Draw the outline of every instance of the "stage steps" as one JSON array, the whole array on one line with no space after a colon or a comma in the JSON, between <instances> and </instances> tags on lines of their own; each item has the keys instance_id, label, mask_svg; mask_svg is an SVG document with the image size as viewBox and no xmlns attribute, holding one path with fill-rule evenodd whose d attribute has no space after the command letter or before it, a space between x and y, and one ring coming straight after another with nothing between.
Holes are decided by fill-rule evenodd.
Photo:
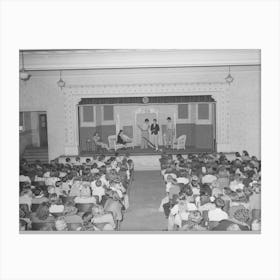
<instances>
[{"instance_id":1,"label":"stage steps","mask_svg":"<svg viewBox=\"0 0 280 280\"><path fill-rule=\"evenodd\" d=\"M29 163L33 163L37 160L40 160L42 164L43 163L47 163L49 162L48 155L48 148L46 147L39 148L35 147L28 147L30 148L26 148L23 154L22 158L27 160Z\"/></svg>"}]
</instances>

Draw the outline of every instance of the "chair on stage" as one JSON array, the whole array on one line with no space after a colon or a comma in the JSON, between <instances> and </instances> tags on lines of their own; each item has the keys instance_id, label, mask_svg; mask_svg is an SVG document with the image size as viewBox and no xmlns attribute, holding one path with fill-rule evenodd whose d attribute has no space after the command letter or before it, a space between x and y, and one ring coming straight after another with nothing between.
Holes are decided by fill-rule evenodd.
<instances>
[{"instance_id":1,"label":"chair on stage","mask_svg":"<svg viewBox=\"0 0 280 280\"><path fill-rule=\"evenodd\" d=\"M117 136L115 135L110 135L109 137L108 135L109 149L112 149L116 151L119 149L127 147L131 147L134 148L134 146L133 142L129 143L124 144L126 145L121 144L117 144Z\"/></svg>"},{"instance_id":2,"label":"chair on stage","mask_svg":"<svg viewBox=\"0 0 280 280\"><path fill-rule=\"evenodd\" d=\"M185 150L186 146L185 148L186 142L186 135L181 135L181 136L174 140L173 145L173 149L178 149L176 150L183 149Z\"/></svg>"}]
</instances>

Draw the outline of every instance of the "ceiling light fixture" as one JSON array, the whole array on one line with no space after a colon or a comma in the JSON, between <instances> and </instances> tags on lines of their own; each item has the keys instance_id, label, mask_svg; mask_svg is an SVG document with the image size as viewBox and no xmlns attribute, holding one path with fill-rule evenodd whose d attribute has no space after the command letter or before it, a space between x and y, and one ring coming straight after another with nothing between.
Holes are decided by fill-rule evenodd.
<instances>
[{"instance_id":1,"label":"ceiling light fixture","mask_svg":"<svg viewBox=\"0 0 280 280\"><path fill-rule=\"evenodd\" d=\"M24 55L22 50L21 53L22 67L19 72L19 76L21 80L25 81L30 80L28 79L32 76L24 69Z\"/></svg>"},{"instance_id":2,"label":"ceiling light fixture","mask_svg":"<svg viewBox=\"0 0 280 280\"><path fill-rule=\"evenodd\" d=\"M235 79L231 76L230 69L230 65L229 67L229 72L226 78L225 79L226 83L228 83L230 85L234 80Z\"/></svg>"},{"instance_id":3,"label":"ceiling light fixture","mask_svg":"<svg viewBox=\"0 0 280 280\"><path fill-rule=\"evenodd\" d=\"M64 80L62 78L62 74L61 76L62 72L61 70L60 73L60 78L58 82L57 80L57 83L58 87L62 90L63 87L65 87L65 83L66 84Z\"/></svg>"}]
</instances>

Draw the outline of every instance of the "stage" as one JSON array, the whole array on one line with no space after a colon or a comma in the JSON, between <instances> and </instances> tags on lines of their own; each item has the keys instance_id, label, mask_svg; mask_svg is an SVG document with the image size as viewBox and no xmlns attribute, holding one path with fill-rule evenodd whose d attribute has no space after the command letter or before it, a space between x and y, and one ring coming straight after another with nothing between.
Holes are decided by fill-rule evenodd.
<instances>
[{"instance_id":1,"label":"stage","mask_svg":"<svg viewBox=\"0 0 280 280\"><path fill-rule=\"evenodd\" d=\"M116 150L118 151L112 150L114 149L108 151L105 149L99 149L95 151L84 151L80 152L80 156L83 157L90 157L94 155L114 156L116 152L120 154L121 155L128 153L132 156L145 156L156 155L160 155L163 150L168 154L176 155L177 154L188 155L186 154L206 153L210 153L213 151L210 149L205 149L193 147L186 147L186 149L168 149L164 147L160 146L158 151L153 150L155 149L150 148L146 149L141 149L138 145L137 147L131 148L132 147L120 149Z\"/></svg>"},{"instance_id":2,"label":"stage","mask_svg":"<svg viewBox=\"0 0 280 280\"><path fill-rule=\"evenodd\" d=\"M159 147L160 151L156 151L151 148L146 149L142 149L139 147L133 147L135 148L118 149L117 151L119 155L123 155L129 153L130 158L133 160L135 170L160 170L160 164L159 160L161 156L161 151L163 147ZM80 153L79 155L81 163L84 163L88 158L92 159L95 156L101 155L110 156L114 156L116 152L113 150L107 151L102 149L95 151L85 151ZM171 154L175 156L175 155L180 154L184 155L198 153L209 153L212 151L208 149L198 149L194 147L188 147L185 149L179 149L181 150L173 149L166 149L164 148L167 154ZM66 158L70 158L71 162L75 164L76 156L78 155L64 155L59 157L59 163L66 163Z\"/></svg>"}]
</instances>

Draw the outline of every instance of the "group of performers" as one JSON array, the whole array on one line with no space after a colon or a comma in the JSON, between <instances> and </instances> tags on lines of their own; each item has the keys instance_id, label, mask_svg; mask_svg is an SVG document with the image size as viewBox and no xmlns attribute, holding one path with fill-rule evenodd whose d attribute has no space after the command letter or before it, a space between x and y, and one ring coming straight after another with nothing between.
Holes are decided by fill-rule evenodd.
<instances>
[{"instance_id":1,"label":"group of performers","mask_svg":"<svg viewBox=\"0 0 280 280\"><path fill-rule=\"evenodd\" d=\"M146 148L151 147L158 151L159 149L158 144L158 140L160 128L158 122L157 124L157 119L153 119L152 123L146 118L143 124L137 126L141 131L141 146L140 144L141 149L148 149ZM164 135L164 146L167 148L171 148L173 143L173 139L175 134L175 130L174 125L170 117L167 117L166 132ZM126 146L126 144L131 143L133 140L124 134L123 130L120 130L117 136L116 143L120 145ZM100 135L96 132L93 137L93 141L95 145L104 149L108 150L110 149L108 145L100 141Z\"/></svg>"},{"instance_id":2,"label":"group of performers","mask_svg":"<svg viewBox=\"0 0 280 280\"><path fill-rule=\"evenodd\" d=\"M158 140L160 128L158 122L157 124L157 119L153 119L153 121L151 125L150 126L149 119L145 119L144 124L141 126L137 126L140 128L141 132L141 149L145 149L149 146L151 146L157 150L158 150ZM164 135L163 143L166 148L171 148L173 143L173 139L175 134L175 130L174 125L170 117L168 117L167 120L166 128L166 132ZM150 135L149 133L150 130Z\"/></svg>"}]
</instances>

